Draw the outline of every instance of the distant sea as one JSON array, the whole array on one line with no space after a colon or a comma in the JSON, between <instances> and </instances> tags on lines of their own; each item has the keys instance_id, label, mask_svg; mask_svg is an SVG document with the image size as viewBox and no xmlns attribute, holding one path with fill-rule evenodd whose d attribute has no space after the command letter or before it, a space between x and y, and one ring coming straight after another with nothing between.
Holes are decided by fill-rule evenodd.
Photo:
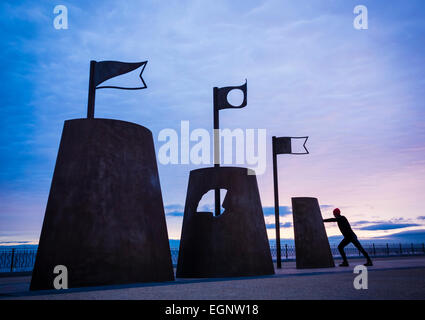
<instances>
[{"instance_id":1,"label":"distant sea","mask_svg":"<svg viewBox=\"0 0 425 320\"><path fill-rule=\"evenodd\" d=\"M425 232L404 233L400 236L394 235L393 237L381 238L375 238L365 239L359 238L360 242L364 244L387 244L385 243L394 244L398 244L425 243ZM38 244L20 244L18 243L14 244L10 244L0 245L0 250L5 249L15 248L24 249L37 249ZM342 240L342 236L329 236L329 242L332 246L338 244ZM176 239L170 239L169 241L171 249L178 249L180 244L180 240ZM294 246L294 239L281 239L281 245L283 246L287 245L290 246ZM269 241L270 246L274 247L276 244L275 238Z\"/></svg>"}]
</instances>

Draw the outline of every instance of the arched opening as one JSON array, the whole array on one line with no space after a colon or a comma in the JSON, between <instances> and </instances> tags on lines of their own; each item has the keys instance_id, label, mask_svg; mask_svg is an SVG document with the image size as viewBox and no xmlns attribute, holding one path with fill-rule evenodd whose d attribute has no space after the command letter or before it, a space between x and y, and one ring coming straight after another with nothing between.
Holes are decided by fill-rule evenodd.
<instances>
[{"instance_id":1,"label":"arched opening","mask_svg":"<svg viewBox=\"0 0 425 320\"><path fill-rule=\"evenodd\" d=\"M196 212L211 212L214 216L215 208L215 189L211 189L203 195L197 206ZM220 214L224 213L223 202L227 193L227 189L220 189L220 198L221 202L220 207Z\"/></svg>"}]
</instances>

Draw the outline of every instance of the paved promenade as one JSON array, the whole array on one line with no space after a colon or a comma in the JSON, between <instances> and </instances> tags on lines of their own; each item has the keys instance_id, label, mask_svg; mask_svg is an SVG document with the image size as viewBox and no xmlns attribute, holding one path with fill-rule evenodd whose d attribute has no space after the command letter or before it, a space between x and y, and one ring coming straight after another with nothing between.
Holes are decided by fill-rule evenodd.
<instances>
[{"instance_id":1,"label":"paved promenade","mask_svg":"<svg viewBox=\"0 0 425 320\"><path fill-rule=\"evenodd\" d=\"M272 276L241 278L199 279L178 279L173 282L159 283L137 284L64 290L60 292L56 291L29 292L30 276L0 278L0 299L156 299L190 300L203 299L271 299L275 300L288 299L425 299L425 256L413 257L383 258L374 260L374 266L368 268L368 290L356 290L353 285L353 281L357 274L352 273L355 265L364 263L363 260L351 259L349 268L306 269L300 270L295 269L295 262L284 263L282 270L276 270L276 274Z\"/></svg>"}]
</instances>

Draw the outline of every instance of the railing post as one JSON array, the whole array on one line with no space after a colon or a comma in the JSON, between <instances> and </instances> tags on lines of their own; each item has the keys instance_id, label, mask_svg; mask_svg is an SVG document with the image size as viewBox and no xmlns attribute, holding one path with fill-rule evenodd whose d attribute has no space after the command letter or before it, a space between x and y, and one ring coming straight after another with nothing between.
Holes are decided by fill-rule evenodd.
<instances>
[{"instance_id":1,"label":"railing post","mask_svg":"<svg viewBox=\"0 0 425 320\"><path fill-rule=\"evenodd\" d=\"M422 244L422 248L424 255L425 253L425 245L423 242Z\"/></svg>"},{"instance_id":2,"label":"railing post","mask_svg":"<svg viewBox=\"0 0 425 320\"><path fill-rule=\"evenodd\" d=\"M285 245L285 254L287 260L288 258L288 247L286 243Z\"/></svg>"},{"instance_id":3,"label":"railing post","mask_svg":"<svg viewBox=\"0 0 425 320\"><path fill-rule=\"evenodd\" d=\"M372 243L373 251L373 255L376 256L376 252L375 245L376 244Z\"/></svg>"},{"instance_id":4,"label":"railing post","mask_svg":"<svg viewBox=\"0 0 425 320\"><path fill-rule=\"evenodd\" d=\"M11 257L11 261L10 272L13 272L14 261L15 249L14 247L12 250Z\"/></svg>"},{"instance_id":5,"label":"railing post","mask_svg":"<svg viewBox=\"0 0 425 320\"><path fill-rule=\"evenodd\" d=\"M399 243L400 255L402 255L402 247L401 243Z\"/></svg>"},{"instance_id":6,"label":"railing post","mask_svg":"<svg viewBox=\"0 0 425 320\"><path fill-rule=\"evenodd\" d=\"M414 246L412 242L411 245L412 255L414 255Z\"/></svg>"},{"instance_id":7,"label":"railing post","mask_svg":"<svg viewBox=\"0 0 425 320\"><path fill-rule=\"evenodd\" d=\"M390 255L389 251L389 247L388 243L386 243L387 255L388 257Z\"/></svg>"}]
</instances>

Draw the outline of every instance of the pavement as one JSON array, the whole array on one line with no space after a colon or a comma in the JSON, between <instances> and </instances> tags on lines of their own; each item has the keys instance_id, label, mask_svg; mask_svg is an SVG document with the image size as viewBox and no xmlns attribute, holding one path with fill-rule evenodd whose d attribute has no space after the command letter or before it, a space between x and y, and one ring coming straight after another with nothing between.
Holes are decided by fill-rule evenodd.
<instances>
[{"instance_id":1,"label":"pavement","mask_svg":"<svg viewBox=\"0 0 425 320\"><path fill-rule=\"evenodd\" d=\"M360 290L354 288L353 281L358 274L353 273L354 266L365 263L359 259L350 259L350 267L341 267L318 269L296 269L295 262L283 262L283 269L275 269L276 274L271 276L231 278L197 279L177 279L173 282L153 283L138 283L134 284L57 290L29 291L30 276L13 276L0 278L0 299L34 299L38 300L55 299L63 300L72 299L95 300L112 299L173 300L255 300L320 299L402 299L425 300L425 255L416 257L374 258L374 267L368 267L368 288Z\"/></svg>"}]
</instances>

